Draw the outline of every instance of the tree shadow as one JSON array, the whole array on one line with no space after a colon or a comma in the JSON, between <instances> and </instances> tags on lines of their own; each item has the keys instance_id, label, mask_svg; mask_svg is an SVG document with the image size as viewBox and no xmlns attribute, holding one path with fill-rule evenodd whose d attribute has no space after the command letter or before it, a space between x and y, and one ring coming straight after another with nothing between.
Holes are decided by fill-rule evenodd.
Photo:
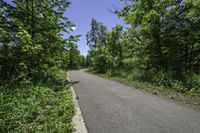
<instances>
[{"instance_id":1,"label":"tree shadow","mask_svg":"<svg viewBox=\"0 0 200 133\"><path fill-rule=\"evenodd\" d=\"M71 85L77 84L81 81L72 81L68 83Z\"/></svg>"}]
</instances>

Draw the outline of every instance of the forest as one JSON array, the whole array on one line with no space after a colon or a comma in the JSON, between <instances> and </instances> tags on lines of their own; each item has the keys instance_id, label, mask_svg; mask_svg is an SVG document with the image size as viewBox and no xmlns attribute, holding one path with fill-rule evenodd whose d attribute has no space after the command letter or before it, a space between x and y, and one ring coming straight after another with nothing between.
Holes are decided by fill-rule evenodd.
<instances>
[{"instance_id":1,"label":"forest","mask_svg":"<svg viewBox=\"0 0 200 133\"><path fill-rule=\"evenodd\" d=\"M110 32L103 23L92 18L91 25L91 29L87 33L86 37L90 50L87 59L90 70L98 73L102 73L112 77L119 77L130 81L147 82L158 87L183 93L200 96L200 29L200 0L165 0L161 1L153 0L121 0L128 3L122 9L113 11L117 16L123 19L126 25L116 25Z\"/></svg>"},{"instance_id":2,"label":"forest","mask_svg":"<svg viewBox=\"0 0 200 133\"><path fill-rule=\"evenodd\" d=\"M90 47L87 57L83 56L78 49L77 43L82 35L70 35L76 25L67 18L64 14L70 6L71 2L67 0L12 0L12 3L8 3L4 0L0 0L0 132L39 132L70 133L74 131L72 120L75 112L75 108L72 100L72 96L67 78L69 70L86 68L90 71L95 73L107 75L109 77L117 77L126 80L150 84L164 90L169 90L200 98L200 0L118 0L125 3L124 8L111 11L124 21L125 25L117 25L110 30L101 22L95 19L91 20L90 30L86 34L87 45Z\"/></svg>"},{"instance_id":3,"label":"forest","mask_svg":"<svg viewBox=\"0 0 200 133\"><path fill-rule=\"evenodd\" d=\"M0 3L0 132L4 133L7 132L73 132L72 118L75 111L70 90L69 89L67 78L67 70L84 67L85 63L85 57L81 55L76 43L79 39L79 35L75 36L69 35L75 25L66 17L63 14L69 6L71 2L64 0L59 1L55 0L13 0L11 4L1 0ZM64 34L69 34L68 38L63 37Z\"/></svg>"}]
</instances>

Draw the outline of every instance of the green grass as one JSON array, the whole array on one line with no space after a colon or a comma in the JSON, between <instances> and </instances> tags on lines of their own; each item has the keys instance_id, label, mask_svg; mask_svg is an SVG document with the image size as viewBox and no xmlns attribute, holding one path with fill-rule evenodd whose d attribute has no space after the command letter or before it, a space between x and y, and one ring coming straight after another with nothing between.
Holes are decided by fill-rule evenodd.
<instances>
[{"instance_id":1,"label":"green grass","mask_svg":"<svg viewBox=\"0 0 200 133\"><path fill-rule=\"evenodd\" d=\"M44 133L71 133L73 130L72 118L75 111L71 93L68 86L56 91L48 86L37 84L39 85L32 85L22 85L14 89L5 87L0 87L0 132L3 133L20 132L27 133L25 132Z\"/></svg>"}]
</instances>

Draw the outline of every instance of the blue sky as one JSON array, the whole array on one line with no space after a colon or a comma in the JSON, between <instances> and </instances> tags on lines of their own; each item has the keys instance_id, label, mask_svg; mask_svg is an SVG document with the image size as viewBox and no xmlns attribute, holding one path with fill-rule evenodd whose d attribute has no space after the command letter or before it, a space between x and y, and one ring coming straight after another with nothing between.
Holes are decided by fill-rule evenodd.
<instances>
[{"instance_id":1,"label":"blue sky","mask_svg":"<svg viewBox=\"0 0 200 133\"><path fill-rule=\"evenodd\" d=\"M78 47L81 52L81 54L86 55L89 49L87 45L85 34L90 30L90 23L92 18L94 18L98 21L103 22L104 25L110 30L117 24L123 24L123 23L122 19L120 19L114 14L110 12L109 11L109 10L120 9L122 8L124 3L119 1L120 0L71 0L71 4L65 15L75 24L76 24L77 28L72 34L74 35L81 34L81 36L80 41L76 44L78 44Z\"/></svg>"},{"instance_id":2,"label":"blue sky","mask_svg":"<svg viewBox=\"0 0 200 133\"><path fill-rule=\"evenodd\" d=\"M114 14L109 11L111 10L120 9L123 7L124 3L119 0L70 0L71 4L69 8L67 10L65 14L77 27L75 31L70 34L77 35L81 35L80 41L77 43L78 47L79 51L80 49L81 54L86 56L89 49L88 45L87 47L86 36L85 38L86 33L90 30L90 23L92 18L95 18L96 20L101 22L110 30L117 24L123 24L123 20L119 18ZM9 3L11 3L12 0L3 0ZM65 37L67 36L69 35L65 35Z\"/></svg>"}]
</instances>

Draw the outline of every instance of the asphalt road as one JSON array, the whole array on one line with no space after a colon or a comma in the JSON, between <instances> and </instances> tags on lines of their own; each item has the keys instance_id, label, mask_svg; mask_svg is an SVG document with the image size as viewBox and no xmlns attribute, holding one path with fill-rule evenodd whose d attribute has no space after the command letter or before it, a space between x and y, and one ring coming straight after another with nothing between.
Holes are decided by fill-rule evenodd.
<instances>
[{"instance_id":1,"label":"asphalt road","mask_svg":"<svg viewBox=\"0 0 200 133\"><path fill-rule=\"evenodd\" d=\"M87 128L89 133L200 133L200 112L197 111L166 100L161 98L138 90L126 85L113 81L106 79L87 73L82 70L76 71L70 71L70 76L75 89Z\"/></svg>"}]
</instances>

